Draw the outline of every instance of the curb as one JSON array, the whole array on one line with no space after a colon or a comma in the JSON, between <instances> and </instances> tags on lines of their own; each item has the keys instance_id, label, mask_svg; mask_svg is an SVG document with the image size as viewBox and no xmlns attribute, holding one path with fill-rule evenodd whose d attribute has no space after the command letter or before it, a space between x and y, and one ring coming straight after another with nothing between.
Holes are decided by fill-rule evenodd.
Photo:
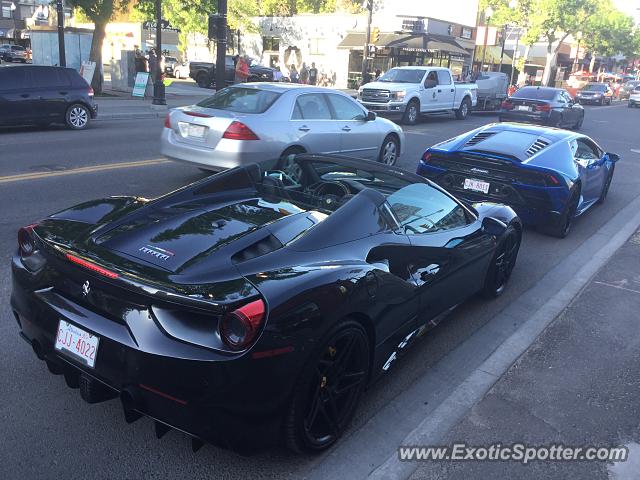
<instances>
[{"instance_id":1,"label":"curb","mask_svg":"<svg viewBox=\"0 0 640 480\"><path fill-rule=\"evenodd\" d=\"M97 118L93 120L94 122L98 121L121 120L143 119L154 118L164 118L166 114L166 109L165 111L151 112L122 113L106 114L101 114L99 113Z\"/></svg>"},{"instance_id":2,"label":"curb","mask_svg":"<svg viewBox=\"0 0 640 480\"><path fill-rule=\"evenodd\" d=\"M603 235L620 214L627 210L636 212L608 241L605 246L595 252L592 257L576 274L570 281L543 305L514 333L505 341L477 368L428 416L411 432L404 438L400 445L408 446L437 444L492 387L513 364L530 346L546 327L556 319L588 283L599 270L632 235L640 225L640 197L637 198L599 229L593 236ZM368 478L373 480L402 479L409 478L418 467L419 462L401 462L396 454L388 457L386 461L370 473Z\"/></svg>"}]
</instances>

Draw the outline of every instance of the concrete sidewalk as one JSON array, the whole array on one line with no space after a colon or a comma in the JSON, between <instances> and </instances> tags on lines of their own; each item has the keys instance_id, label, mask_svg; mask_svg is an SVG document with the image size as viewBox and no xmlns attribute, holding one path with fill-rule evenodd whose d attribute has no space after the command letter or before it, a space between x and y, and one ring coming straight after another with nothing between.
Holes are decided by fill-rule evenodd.
<instances>
[{"instance_id":1,"label":"concrete sidewalk","mask_svg":"<svg viewBox=\"0 0 640 480\"><path fill-rule=\"evenodd\" d=\"M158 118L164 118L167 110L154 110L152 107L152 98L147 98L143 99L130 97L96 97L96 102L98 105L98 120L131 119ZM166 100L168 109L180 106L191 105L201 101L206 95L200 96L167 96Z\"/></svg>"},{"instance_id":2,"label":"concrete sidewalk","mask_svg":"<svg viewBox=\"0 0 640 480\"><path fill-rule=\"evenodd\" d=\"M538 338L489 391L437 445L447 445L463 441L469 446L488 446L498 443L504 446L519 443L535 446L558 444L569 446L628 446L629 460L617 463L574 461L564 462L534 461L528 465L502 461L421 461L411 480L491 478L544 479L604 479L631 480L640 477L640 230L623 246L595 276L562 314L552 322Z\"/></svg>"}]
</instances>

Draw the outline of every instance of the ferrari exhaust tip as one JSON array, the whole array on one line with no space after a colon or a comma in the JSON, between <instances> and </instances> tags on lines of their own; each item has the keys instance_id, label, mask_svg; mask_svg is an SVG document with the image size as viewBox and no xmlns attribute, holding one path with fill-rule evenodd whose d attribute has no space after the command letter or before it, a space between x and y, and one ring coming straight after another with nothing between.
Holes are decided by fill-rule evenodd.
<instances>
[{"instance_id":1,"label":"ferrari exhaust tip","mask_svg":"<svg viewBox=\"0 0 640 480\"><path fill-rule=\"evenodd\" d=\"M126 423L132 423L141 418L142 414L136 410L139 406L139 401L133 391L129 389L123 389L120 394L120 398L123 408Z\"/></svg>"}]
</instances>

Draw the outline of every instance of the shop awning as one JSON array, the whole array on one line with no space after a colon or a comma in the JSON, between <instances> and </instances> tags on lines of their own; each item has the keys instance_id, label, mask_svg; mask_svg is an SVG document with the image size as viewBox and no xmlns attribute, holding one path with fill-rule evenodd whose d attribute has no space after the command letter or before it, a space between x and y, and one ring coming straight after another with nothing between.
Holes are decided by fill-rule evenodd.
<instances>
[{"instance_id":1,"label":"shop awning","mask_svg":"<svg viewBox=\"0 0 640 480\"><path fill-rule=\"evenodd\" d=\"M470 56L469 51L465 50L455 43L455 38L450 40L445 36L438 36L426 34L416 35L397 33L380 33L378 40L374 45L378 48L393 48L400 49L404 51L421 52L429 52L438 51L461 56ZM352 32L347 35L338 46L338 48L359 49L363 49L366 38L365 33L359 32Z\"/></svg>"},{"instance_id":2,"label":"shop awning","mask_svg":"<svg viewBox=\"0 0 640 480\"><path fill-rule=\"evenodd\" d=\"M485 59L485 63L492 64L499 64L501 58L502 50L501 46L486 46L487 49ZM478 46L475 57L475 62L480 62L483 57L483 46ZM513 61L511 56L505 51L502 60L502 64L512 64Z\"/></svg>"}]
</instances>

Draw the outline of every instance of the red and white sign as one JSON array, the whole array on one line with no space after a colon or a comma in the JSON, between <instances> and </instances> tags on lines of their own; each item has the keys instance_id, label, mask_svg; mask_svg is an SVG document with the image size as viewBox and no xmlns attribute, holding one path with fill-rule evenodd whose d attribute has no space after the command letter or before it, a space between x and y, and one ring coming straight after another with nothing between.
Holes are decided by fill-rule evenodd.
<instances>
[{"instance_id":1,"label":"red and white sign","mask_svg":"<svg viewBox=\"0 0 640 480\"><path fill-rule=\"evenodd\" d=\"M63 320L60 320L56 339L55 348L63 353L65 353L74 359L92 368L95 364L99 340L98 336L92 335L76 326Z\"/></svg>"}]
</instances>

